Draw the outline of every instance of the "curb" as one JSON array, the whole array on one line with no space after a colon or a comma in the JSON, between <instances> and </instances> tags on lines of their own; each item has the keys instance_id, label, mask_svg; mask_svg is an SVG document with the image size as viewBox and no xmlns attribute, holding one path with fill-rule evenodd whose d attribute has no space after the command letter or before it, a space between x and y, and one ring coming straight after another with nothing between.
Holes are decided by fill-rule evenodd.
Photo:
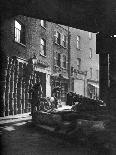
<instances>
[{"instance_id":1,"label":"curb","mask_svg":"<svg viewBox=\"0 0 116 155\"><path fill-rule=\"evenodd\" d=\"M17 121L30 120L33 118L30 116L30 113L25 113L27 114L21 114L13 116L0 117L0 124L4 124L13 122Z\"/></svg>"}]
</instances>

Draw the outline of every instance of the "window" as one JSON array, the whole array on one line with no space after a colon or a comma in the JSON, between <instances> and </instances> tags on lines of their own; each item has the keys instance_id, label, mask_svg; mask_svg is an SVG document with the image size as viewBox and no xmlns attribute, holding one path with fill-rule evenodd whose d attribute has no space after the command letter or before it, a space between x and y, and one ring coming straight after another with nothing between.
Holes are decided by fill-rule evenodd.
<instances>
[{"instance_id":1,"label":"window","mask_svg":"<svg viewBox=\"0 0 116 155\"><path fill-rule=\"evenodd\" d=\"M90 52L89 57L91 60L92 56L92 48L90 48Z\"/></svg>"},{"instance_id":2,"label":"window","mask_svg":"<svg viewBox=\"0 0 116 155\"><path fill-rule=\"evenodd\" d=\"M25 44L25 29L24 25L15 20L15 41L19 43Z\"/></svg>"},{"instance_id":3,"label":"window","mask_svg":"<svg viewBox=\"0 0 116 155\"><path fill-rule=\"evenodd\" d=\"M66 57L67 56L63 55L63 68L66 68Z\"/></svg>"},{"instance_id":4,"label":"window","mask_svg":"<svg viewBox=\"0 0 116 155\"><path fill-rule=\"evenodd\" d=\"M90 78L92 78L92 68L90 68Z\"/></svg>"},{"instance_id":5,"label":"window","mask_svg":"<svg viewBox=\"0 0 116 155\"><path fill-rule=\"evenodd\" d=\"M44 56L46 56L46 40L45 39L41 39L41 50L40 54Z\"/></svg>"},{"instance_id":6,"label":"window","mask_svg":"<svg viewBox=\"0 0 116 155\"><path fill-rule=\"evenodd\" d=\"M61 57L60 53L56 53L56 65L60 67L61 65Z\"/></svg>"},{"instance_id":7,"label":"window","mask_svg":"<svg viewBox=\"0 0 116 155\"><path fill-rule=\"evenodd\" d=\"M77 36L77 48L80 49L80 36Z\"/></svg>"},{"instance_id":8,"label":"window","mask_svg":"<svg viewBox=\"0 0 116 155\"><path fill-rule=\"evenodd\" d=\"M81 60L80 58L77 58L77 70L80 70Z\"/></svg>"},{"instance_id":9,"label":"window","mask_svg":"<svg viewBox=\"0 0 116 155\"><path fill-rule=\"evenodd\" d=\"M62 34L62 46L65 47L67 46L67 37L66 36Z\"/></svg>"},{"instance_id":10,"label":"window","mask_svg":"<svg viewBox=\"0 0 116 155\"><path fill-rule=\"evenodd\" d=\"M92 39L92 34L93 33L89 32L89 39Z\"/></svg>"},{"instance_id":11,"label":"window","mask_svg":"<svg viewBox=\"0 0 116 155\"><path fill-rule=\"evenodd\" d=\"M57 31L55 31L55 36L54 34L55 39L55 43L59 44L60 46L61 40L61 34Z\"/></svg>"},{"instance_id":12,"label":"window","mask_svg":"<svg viewBox=\"0 0 116 155\"><path fill-rule=\"evenodd\" d=\"M41 26L45 28L46 28L46 21L45 20L41 20Z\"/></svg>"}]
</instances>

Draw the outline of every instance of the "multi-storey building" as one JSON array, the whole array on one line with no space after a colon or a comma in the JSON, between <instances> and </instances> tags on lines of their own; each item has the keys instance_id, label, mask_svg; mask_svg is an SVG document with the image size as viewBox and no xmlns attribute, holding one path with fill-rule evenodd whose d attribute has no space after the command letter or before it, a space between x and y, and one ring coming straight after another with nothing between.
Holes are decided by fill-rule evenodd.
<instances>
[{"instance_id":1,"label":"multi-storey building","mask_svg":"<svg viewBox=\"0 0 116 155\"><path fill-rule=\"evenodd\" d=\"M69 53L68 48L69 44L68 46L68 31L64 28L59 25L58 25L54 23L52 23L51 32L52 30L53 37L52 35L53 43L53 59L52 70L52 74L51 78L52 88L55 87L59 86L60 87L60 91L58 95L59 99L61 99L62 102L65 102L66 100L66 95L68 91L69 83L69 77L68 73L69 73L68 69L69 65L68 60Z\"/></svg>"},{"instance_id":2,"label":"multi-storey building","mask_svg":"<svg viewBox=\"0 0 116 155\"><path fill-rule=\"evenodd\" d=\"M51 24L42 20L30 18L23 16L18 16L9 20L6 20L2 26L2 39L1 43L2 47L2 52L4 56L4 60L3 65L4 69L2 83L4 87L3 96L3 108L1 114L5 116L8 115L13 115L21 113L29 112L30 110L30 106L29 99L31 98L31 94L29 92L33 85L35 83L40 79L42 85L43 91L43 96L51 96L51 87L50 82L52 54L52 50L51 43L52 41Z\"/></svg>"},{"instance_id":3,"label":"multi-storey building","mask_svg":"<svg viewBox=\"0 0 116 155\"><path fill-rule=\"evenodd\" d=\"M71 35L70 40L70 45L71 69L71 81L72 91L73 91L82 95L87 96L93 98L97 98L99 95L99 57L96 53L96 34L89 32L73 28L70 27L69 30Z\"/></svg>"},{"instance_id":4,"label":"multi-storey building","mask_svg":"<svg viewBox=\"0 0 116 155\"><path fill-rule=\"evenodd\" d=\"M68 46L67 39L68 31L56 24L41 20L23 16L16 16L16 17L5 21L1 28L2 30L2 43L1 41L2 48L2 52L4 56L3 69L3 76L2 82L3 88L3 108L1 114L2 116L13 115L21 113L30 112L30 104L29 99L30 101L31 95L30 90L34 84L40 79L42 85L43 91L43 97L50 97L52 92L51 89L58 85L61 89L59 97L63 102L66 98L66 93L68 90Z\"/></svg>"}]
</instances>

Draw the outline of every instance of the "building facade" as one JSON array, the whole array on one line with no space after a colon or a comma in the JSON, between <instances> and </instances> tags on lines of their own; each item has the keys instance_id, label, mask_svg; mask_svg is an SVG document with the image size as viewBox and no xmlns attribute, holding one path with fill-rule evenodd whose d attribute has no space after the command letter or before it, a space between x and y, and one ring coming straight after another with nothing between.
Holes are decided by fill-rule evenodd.
<instances>
[{"instance_id":1,"label":"building facade","mask_svg":"<svg viewBox=\"0 0 116 155\"><path fill-rule=\"evenodd\" d=\"M3 87L2 86L3 92L3 98L1 115L4 116L20 114L28 112L30 112L30 101L31 95L30 90L34 84L35 83L39 80L40 80L42 85L43 91L43 97L50 97L51 95L51 86L50 82L52 57L51 38L52 38L51 27L50 23L44 22L43 20L35 19L23 16L18 16L16 17L5 21L1 28L2 30L2 43L1 41L2 48L2 55L4 59L3 64L3 73L2 77L3 77L1 82Z\"/></svg>"},{"instance_id":2,"label":"building facade","mask_svg":"<svg viewBox=\"0 0 116 155\"><path fill-rule=\"evenodd\" d=\"M90 97L95 99L99 97L99 56L100 55L96 54L96 34L89 32L73 28L70 27L69 29L71 36L70 42L71 64L71 90L79 94Z\"/></svg>"},{"instance_id":3,"label":"building facade","mask_svg":"<svg viewBox=\"0 0 116 155\"><path fill-rule=\"evenodd\" d=\"M63 28L59 25L42 20L32 18L19 15L14 18L5 21L1 28L2 36L1 46L2 45L3 69L1 82L3 93L1 116L6 116L20 114L30 112L31 109L30 104L31 95L30 91L33 86L37 81L41 81L43 92L43 97L51 97L52 93L52 89L57 86L61 87L60 88L60 92L58 94L59 100L60 98L63 102L66 98L66 94L68 90L68 44L67 40L68 35L68 31Z\"/></svg>"},{"instance_id":4,"label":"building facade","mask_svg":"<svg viewBox=\"0 0 116 155\"><path fill-rule=\"evenodd\" d=\"M60 92L58 94L58 98L63 102L67 101L66 100L67 93L69 89L69 78L68 69L69 65L68 60L69 53L68 48L68 31L64 28L57 24L53 23L52 24L51 30L53 35L52 37L53 41L53 58L52 69L51 82L52 90L55 87L60 87Z\"/></svg>"}]
</instances>

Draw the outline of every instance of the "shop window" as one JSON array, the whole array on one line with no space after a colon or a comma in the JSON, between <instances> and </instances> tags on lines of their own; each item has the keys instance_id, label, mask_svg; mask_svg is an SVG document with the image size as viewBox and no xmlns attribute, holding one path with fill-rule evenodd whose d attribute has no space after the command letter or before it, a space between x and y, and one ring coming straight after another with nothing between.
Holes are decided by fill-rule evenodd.
<instances>
[{"instance_id":1,"label":"shop window","mask_svg":"<svg viewBox=\"0 0 116 155\"><path fill-rule=\"evenodd\" d=\"M41 38L41 49L40 54L44 56L46 56L46 40Z\"/></svg>"},{"instance_id":2,"label":"shop window","mask_svg":"<svg viewBox=\"0 0 116 155\"><path fill-rule=\"evenodd\" d=\"M22 44L25 44L25 26L21 23L19 23L16 19L15 21L15 41Z\"/></svg>"}]
</instances>

